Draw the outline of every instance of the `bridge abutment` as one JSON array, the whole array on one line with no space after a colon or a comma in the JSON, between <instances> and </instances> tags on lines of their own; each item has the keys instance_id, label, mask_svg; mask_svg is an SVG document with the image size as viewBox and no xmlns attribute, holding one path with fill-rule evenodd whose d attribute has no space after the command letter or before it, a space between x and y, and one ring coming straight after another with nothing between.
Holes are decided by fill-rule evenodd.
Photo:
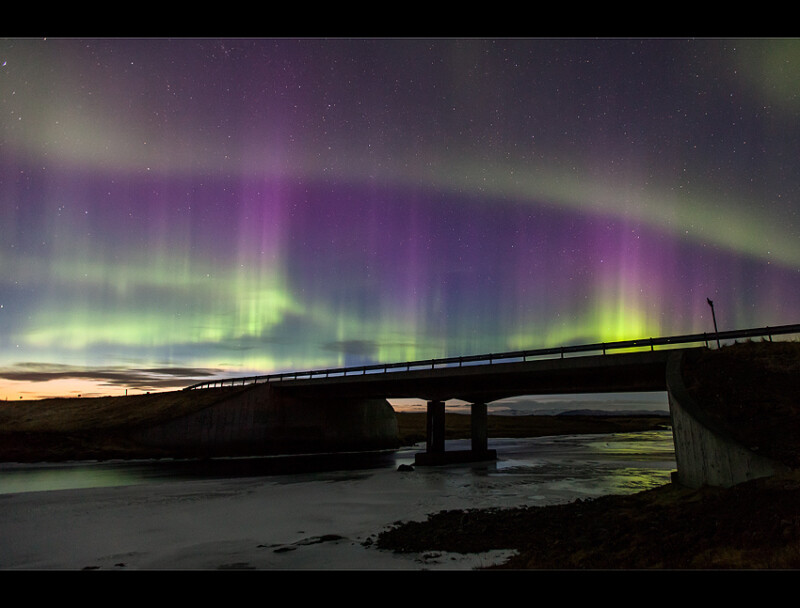
<instances>
[{"instance_id":1,"label":"bridge abutment","mask_svg":"<svg viewBox=\"0 0 800 608\"><path fill-rule=\"evenodd\" d=\"M424 466L496 460L496 450L488 450L488 409L485 403L471 403L471 450L445 450L445 403L441 401L428 401L427 408L426 451L415 456L415 464Z\"/></svg>"},{"instance_id":2,"label":"bridge abutment","mask_svg":"<svg viewBox=\"0 0 800 608\"><path fill-rule=\"evenodd\" d=\"M675 477L681 485L691 488L698 488L705 485L715 487L728 487L754 479L786 472L789 467L778 461L756 452L736 438L733 433L707 414L702 403L695 401L684 383L681 368L682 353L676 352L668 361L666 374L677 471Z\"/></svg>"}]
</instances>

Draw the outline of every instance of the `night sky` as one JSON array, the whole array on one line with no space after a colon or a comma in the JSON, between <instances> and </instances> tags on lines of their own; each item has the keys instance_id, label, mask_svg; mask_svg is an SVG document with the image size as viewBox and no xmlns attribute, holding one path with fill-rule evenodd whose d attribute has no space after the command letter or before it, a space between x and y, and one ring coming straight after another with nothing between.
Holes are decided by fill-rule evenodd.
<instances>
[{"instance_id":1,"label":"night sky","mask_svg":"<svg viewBox=\"0 0 800 608\"><path fill-rule=\"evenodd\" d=\"M800 323L800 45L798 40L568 39L5 39L0 41L0 398L117 394L178 388L212 377L430 358L709 331L714 327L706 298L713 299L720 330Z\"/></svg>"}]
</instances>

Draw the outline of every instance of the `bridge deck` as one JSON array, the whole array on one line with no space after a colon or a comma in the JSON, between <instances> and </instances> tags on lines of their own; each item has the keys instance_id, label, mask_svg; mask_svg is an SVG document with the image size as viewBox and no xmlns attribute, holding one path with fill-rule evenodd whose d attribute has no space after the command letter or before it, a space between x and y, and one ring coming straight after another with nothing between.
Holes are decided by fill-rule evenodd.
<instances>
[{"instance_id":1,"label":"bridge deck","mask_svg":"<svg viewBox=\"0 0 800 608\"><path fill-rule=\"evenodd\" d=\"M303 398L327 397L378 398L422 397L428 401L426 452L418 455L416 464L442 464L491 459L496 455L486 447L487 403L506 397L536 394L666 391L666 367L672 352L707 347L709 340L721 341L748 338L800 333L800 324L779 327L742 330L712 334L698 334L507 353L412 362L275 374L264 376L200 383L187 389L196 389L218 385L268 382L275 390ZM450 453L444 451L444 416L445 400L457 399L472 403L472 451Z\"/></svg>"},{"instance_id":2,"label":"bridge deck","mask_svg":"<svg viewBox=\"0 0 800 608\"><path fill-rule=\"evenodd\" d=\"M384 397L416 397L430 399L496 400L503 397L522 394L549 394L563 392L604 392L664 390L663 372L668 352L677 348L708 346L710 341L727 341L745 338L767 338L771 341L773 336L800 333L800 324L759 328L602 343L396 363L278 373L268 375L208 381L189 386L187 390L229 385L267 382L281 389L307 394L334 391L342 395Z\"/></svg>"},{"instance_id":3,"label":"bridge deck","mask_svg":"<svg viewBox=\"0 0 800 608\"><path fill-rule=\"evenodd\" d=\"M416 398L441 401L457 399L473 403L486 403L506 397L531 394L590 393L666 390L665 375L667 358L674 349L656 351L548 359L485 365L424 369L386 373L292 379L274 383L276 390L309 397L326 395L340 397L381 398Z\"/></svg>"}]
</instances>

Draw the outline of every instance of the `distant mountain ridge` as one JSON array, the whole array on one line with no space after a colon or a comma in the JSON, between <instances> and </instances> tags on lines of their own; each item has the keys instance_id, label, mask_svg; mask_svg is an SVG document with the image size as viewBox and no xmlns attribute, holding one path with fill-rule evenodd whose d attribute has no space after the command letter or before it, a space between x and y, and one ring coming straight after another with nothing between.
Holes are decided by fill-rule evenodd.
<instances>
[{"instance_id":1,"label":"distant mountain ridge","mask_svg":"<svg viewBox=\"0 0 800 608\"><path fill-rule=\"evenodd\" d=\"M669 411L659 410L623 410L589 409L560 410L552 409L548 410L524 411L509 411L505 415L532 415L563 416L623 416L670 417Z\"/></svg>"}]
</instances>

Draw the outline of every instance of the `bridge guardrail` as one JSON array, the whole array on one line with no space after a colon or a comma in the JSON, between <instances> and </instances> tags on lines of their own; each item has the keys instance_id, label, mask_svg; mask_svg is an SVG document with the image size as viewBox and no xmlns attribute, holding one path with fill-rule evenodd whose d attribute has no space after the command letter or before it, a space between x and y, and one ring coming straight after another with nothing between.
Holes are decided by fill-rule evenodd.
<instances>
[{"instance_id":1,"label":"bridge guardrail","mask_svg":"<svg viewBox=\"0 0 800 608\"><path fill-rule=\"evenodd\" d=\"M490 365L514 359L526 361L528 357L537 357L559 355L561 359L568 354L592 352L601 352L605 355L608 351L649 347L652 351L657 346L668 346L681 344L704 343L707 348L710 340L720 341L757 337L767 337L771 341L773 336L800 333L800 324L787 325L710 333L699 333L657 338L648 338L620 341L513 351L498 353L429 359L397 363L373 364L361 366L343 367L313 370L282 372L264 375L212 380L197 383L183 389L188 390L290 380L324 378L353 375L365 375L369 373L390 373L398 371L412 371L412 369L433 369L456 366L461 367L465 364L486 364Z\"/></svg>"}]
</instances>

